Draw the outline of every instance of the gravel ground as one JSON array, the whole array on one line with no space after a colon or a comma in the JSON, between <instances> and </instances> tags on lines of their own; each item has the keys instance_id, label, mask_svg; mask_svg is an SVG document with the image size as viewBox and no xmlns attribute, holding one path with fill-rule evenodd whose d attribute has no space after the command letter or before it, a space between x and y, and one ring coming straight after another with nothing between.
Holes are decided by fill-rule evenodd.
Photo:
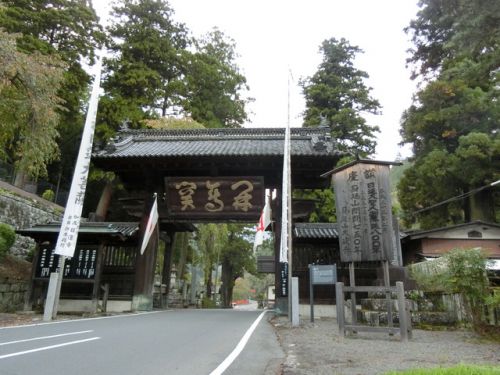
<instances>
[{"instance_id":1,"label":"gravel ground","mask_svg":"<svg viewBox=\"0 0 500 375\"><path fill-rule=\"evenodd\" d=\"M302 321L300 327L291 328L286 317L276 317L270 321L274 326L286 356L283 366L283 375L294 375L311 374L318 375L327 374L358 375L383 374L389 371L416 368L425 368L456 365L462 363L498 366L500 374L500 344L483 339L469 331L435 331L413 330L413 339L403 344L399 339L399 335L391 336L381 333L373 333L361 332L353 336L343 337L338 336L336 321L332 319L317 320L314 324Z\"/></svg>"}]
</instances>

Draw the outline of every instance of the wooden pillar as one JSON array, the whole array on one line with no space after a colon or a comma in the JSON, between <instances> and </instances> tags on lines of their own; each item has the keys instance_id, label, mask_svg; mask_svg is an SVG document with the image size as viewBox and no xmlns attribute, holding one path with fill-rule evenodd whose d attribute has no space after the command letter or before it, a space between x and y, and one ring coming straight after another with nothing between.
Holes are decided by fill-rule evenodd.
<instances>
[{"instance_id":1,"label":"wooden pillar","mask_svg":"<svg viewBox=\"0 0 500 375\"><path fill-rule=\"evenodd\" d=\"M166 302L164 305L164 299L167 300L169 294L171 277L172 261L172 256L175 234L175 232L170 233L166 232L168 233L163 233L161 237L164 241L165 245L163 264L162 271L162 279L161 281L162 285L165 285L165 297L161 296L161 301L162 307L167 307Z\"/></svg>"},{"instance_id":2,"label":"wooden pillar","mask_svg":"<svg viewBox=\"0 0 500 375\"><path fill-rule=\"evenodd\" d=\"M356 325L357 321L357 307L356 294L355 292L351 292L350 297L351 295L351 307L352 325ZM354 262L350 262L349 265L349 270L350 284L351 288L356 286L355 281L355 266Z\"/></svg>"},{"instance_id":3,"label":"wooden pillar","mask_svg":"<svg viewBox=\"0 0 500 375\"><path fill-rule=\"evenodd\" d=\"M94 213L90 213L89 217L90 221L94 221L101 222L105 220L109 206L110 205L113 192L113 182L108 181L104 187L99 200L98 204Z\"/></svg>"},{"instance_id":4,"label":"wooden pillar","mask_svg":"<svg viewBox=\"0 0 500 375\"><path fill-rule=\"evenodd\" d=\"M24 303L24 311L31 311L33 307L34 299L35 285L35 281L37 265L40 259L40 245L37 241L36 245L33 259L32 264L31 276L29 285L28 289Z\"/></svg>"},{"instance_id":5,"label":"wooden pillar","mask_svg":"<svg viewBox=\"0 0 500 375\"><path fill-rule=\"evenodd\" d=\"M140 254L140 250L138 245L135 269L134 288L134 292L132 302L132 311L150 311L153 307L153 291L154 275L157 253L159 238L159 229L157 225L143 254Z\"/></svg>"},{"instance_id":6,"label":"wooden pillar","mask_svg":"<svg viewBox=\"0 0 500 375\"><path fill-rule=\"evenodd\" d=\"M104 252L106 251L106 247L101 243L97 250L97 254L96 265L92 295L92 309L95 314L98 309L98 305L101 286L101 282L104 262L105 256Z\"/></svg>"},{"instance_id":7,"label":"wooden pillar","mask_svg":"<svg viewBox=\"0 0 500 375\"><path fill-rule=\"evenodd\" d=\"M389 327L393 327L393 315L392 296L390 292L386 292L386 300L388 313L387 318ZM387 261L382 261L383 266L384 282L385 287L389 288L390 286L389 262Z\"/></svg>"}]
</instances>

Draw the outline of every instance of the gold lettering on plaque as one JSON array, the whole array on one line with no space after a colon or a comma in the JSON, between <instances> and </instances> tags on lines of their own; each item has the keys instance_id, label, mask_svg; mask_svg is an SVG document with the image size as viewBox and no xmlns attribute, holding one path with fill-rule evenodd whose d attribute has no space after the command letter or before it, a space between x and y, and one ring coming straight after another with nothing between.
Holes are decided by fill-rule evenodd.
<instances>
[{"instance_id":1,"label":"gold lettering on plaque","mask_svg":"<svg viewBox=\"0 0 500 375\"><path fill-rule=\"evenodd\" d=\"M176 184L175 187L178 191L180 197L181 203L181 210L184 211L189 208L190 209L195 209L193 198L194 193L196 189L196 184L192 182L183 181L183 182Z\"/></svg>"},{"instance_id":2,"label":"gold lettering on plaque","mask_svg":"<svg viewBox=\"0 0 500 375\"><path fill-rule=\"evenodd\" d=\"M220 200L221 194L219 190L220 184L219 182L211 183L210 181L206 181L206 186L208 190L208 200L209 202L205 205L205 209L210 212L215 212L222 211L224 207L224 203Z\"/></svg>"},{"instance_id":3,"label":"gold lettering on plaque","mask_svg":"<svg viewBox=\"0 0 500 375\"><path fill-rule=\"evenodd\" d=\"M250 200L254 197L249 193L253 191L253 184L249 181L245 180L241 180L231 185L231 190L235 190L242 186L246 186L246 188L242 191L235 197L232 205L237 211L240 210L247 212L252 206Z\"/></svg>"}]
</instances>

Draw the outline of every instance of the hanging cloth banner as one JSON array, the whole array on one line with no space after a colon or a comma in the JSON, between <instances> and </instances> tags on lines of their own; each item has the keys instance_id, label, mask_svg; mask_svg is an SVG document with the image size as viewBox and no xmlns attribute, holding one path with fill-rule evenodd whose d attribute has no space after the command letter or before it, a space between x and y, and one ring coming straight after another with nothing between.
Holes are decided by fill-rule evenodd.
<instances>
[{"instance_id":1,"label":"hanging cloth banner","mask_svg":"<svg viewBox=\"0 0 500 375\"><path fill-rule=\"evenodd\" d=\"M262 245L263 242L264 232L271 222L271 215L270 198L269 191L266 190L265 197L265 204L261 214L260 219L258 224L254 242L253 251L255 251L258 246Z\"/></svg>"},{"instance_id":2,"label":"hanging cloth banner","mask_svg":"<svg viewBox=\"0 0 500 375\"><path fill-rule=\"evenodd\" d=\"M140 249L140 254L143 254L147 246L158 221L159 214L158 213L157 199L157 195L155 192L154 197L154 201L152 205L144 231L143 237Z\"/></svg>"}]
</instances>

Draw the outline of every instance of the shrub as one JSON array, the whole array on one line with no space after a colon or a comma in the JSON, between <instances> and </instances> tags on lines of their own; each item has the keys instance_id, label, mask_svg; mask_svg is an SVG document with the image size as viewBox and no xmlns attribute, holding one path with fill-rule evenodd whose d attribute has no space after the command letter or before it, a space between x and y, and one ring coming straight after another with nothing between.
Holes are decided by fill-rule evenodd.
<instances>
[{"instance_id":1,"label":"shrub","mask_svg":"<svg viewBox=\"0 0 500 375\"><path fill-rule=\"evenodd\" d=\"M42 197L43 198L48 201L54 202L55 198L55 194L53 190L49 189L48 189L43 192Z\"/></svg>"},{"instance_id":2,"label":"shrub","mask_svg":"<svg viewBox=\"0 0 500 375\"><path fill-rule=\"evenodd\" d=\"M0 259L4 257L15 242L15 232L13 228L9 225L4 223L0 223Z\"/></svg>"},{"instance_id":3,"label":"shrub","mask_svg":"<svg viewBox=\"0 0 500 375\"><path fill-rule=\"evenodd\" d=\"M416 281L418 286L423 290L427 292L442 291L449 293L462 293L467 311L474 325L480 324L482 309L489 295L488 282L486 271L487 259L480 248L474 248L472 249L456 249L452 250L440 259L426 265L426 262L420 266L412 267L412 276Z\"/></svg>"},{"instance_id":4,"label":"shrub","mask_svg":"<svg viewBox=\"0 0 500 375\"><path fill-rule=\"evenodd\" d=\"M202 308L215 308L216 306L216 304L212 299L205 297L202 300Z\"/></svg>"}]
</instances>

